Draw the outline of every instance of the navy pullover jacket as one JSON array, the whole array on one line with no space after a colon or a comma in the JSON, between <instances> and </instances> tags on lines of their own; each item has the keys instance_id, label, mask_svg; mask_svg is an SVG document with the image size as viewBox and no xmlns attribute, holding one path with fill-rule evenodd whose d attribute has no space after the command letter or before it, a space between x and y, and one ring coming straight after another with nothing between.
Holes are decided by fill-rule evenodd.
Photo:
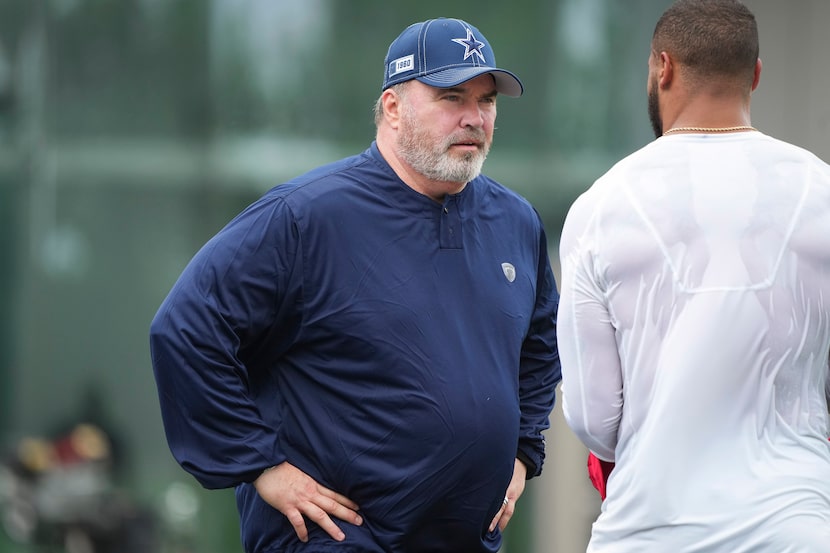
<instances>
[{"instance_id":1,"label":"navy pullover jacket","mask_svg":"<svg viewBox=\"0 0 830 553\"><path fill-rule=\"evenodd\" d=\"M306 551L451 552L498 551L501 533L487 528L501 504L517 455L529 465L529 478L540 473L544 457L544 438L560 374L555 334L558 297L541 220L528 201L483 175L440 204L403 184L373 145L362 154L327 165L272 189L235 218L195 255L160 307L151 325L151 352L167 439L175 459L206 488L236 487L243 541L247 552ZM250 483L265 469L287 460L328 487L358 502L365 521L361 528L336 520L348 537L339 545L309 521L309 544L300 543L286 517L262 501Z\"/></svg>"}]
</instances>

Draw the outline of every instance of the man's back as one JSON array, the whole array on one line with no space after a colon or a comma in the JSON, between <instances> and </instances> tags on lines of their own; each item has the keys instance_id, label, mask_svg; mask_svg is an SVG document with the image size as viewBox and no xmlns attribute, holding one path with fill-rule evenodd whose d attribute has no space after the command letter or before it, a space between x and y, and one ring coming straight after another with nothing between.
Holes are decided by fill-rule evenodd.
<instances>
[{"instance_id":1,"label":"man's back","mask_svg":"<svg viewBox=\"0 0 830 553\"><path fill-rule=\"evenodd\" d=\"M563 233L563 305L573 306L570 313L561 312L560 326L583 325L591 317L605 317L614 329L614 339L560 344L564 360L570 350L579 360L578 380L564 380L564 409L573 428L594 451L617 462L608 484L608 497L595 527L590 551L750 551L823 551L830 548L830 449L826 394L830 327L830 168L811 154L754 132L722 135L678 135L660 139L618 164L574 205ZM608 386L607 402L586 403L568 400L585 389ZM610 359L615 359L617 379L604 378ZM610 424L622 402L620 425ZM774 544L783 535L787 545Z\"/></svg>"}]
</instances>

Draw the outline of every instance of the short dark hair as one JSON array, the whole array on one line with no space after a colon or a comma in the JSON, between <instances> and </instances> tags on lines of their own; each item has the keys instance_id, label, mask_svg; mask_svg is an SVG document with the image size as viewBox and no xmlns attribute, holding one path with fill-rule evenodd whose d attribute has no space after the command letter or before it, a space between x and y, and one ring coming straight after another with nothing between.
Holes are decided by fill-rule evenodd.
<instances>
[{"instance_id":1,"label":"short dark hair","mask_svg":"<svg viewBox=\"0 0 830 553\"><path fill-rule=\"evenodd\" d=\"M752 83L759 50L757 23L753 14L744 4L737 0L679 0L666 10L656 24L652 40L652 47L658 52L665 51L676 58L678 62L688 68L695 77L703 79L714 76L721 77L734 77Z\"/></svg>"}]
</instances>

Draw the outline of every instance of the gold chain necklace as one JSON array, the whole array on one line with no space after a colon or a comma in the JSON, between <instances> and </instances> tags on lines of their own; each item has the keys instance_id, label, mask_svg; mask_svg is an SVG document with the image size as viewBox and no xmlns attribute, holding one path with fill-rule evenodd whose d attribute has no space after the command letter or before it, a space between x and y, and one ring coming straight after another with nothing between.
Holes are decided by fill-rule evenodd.
<instances>
[{"instance_id":1,"label":"gold chain necklace","mask_svg":"<svg viewBox=\"0 0 830 553\"><path fill-rule=\"evenodd\" d=\"M723 127L719 128L697 127L680 127L672 128L664 132L663 135L680 132L692 132L715 133L723 133L737 131L758 131L755 127L743 125L741 126Z\"/></svg>"}]
</instances>

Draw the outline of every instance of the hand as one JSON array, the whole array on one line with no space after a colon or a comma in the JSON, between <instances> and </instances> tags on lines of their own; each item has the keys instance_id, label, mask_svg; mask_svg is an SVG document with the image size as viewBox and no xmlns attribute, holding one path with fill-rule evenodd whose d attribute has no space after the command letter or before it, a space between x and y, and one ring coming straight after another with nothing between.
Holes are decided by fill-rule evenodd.
<instances>
[{"instance_id":1,"label":"hand","mask_svg":"<svg viewBox=\"0 0 830 553\"><path fill-rule=\"evenodd\" d=\"M356 512L359 508L357 504L342 495L322 486L308 475L289 463L283 463L265 471L252 483L264 501L285 515L294 528L301 542L308 542L308 530L305 523L305 517L316 523L336 541L344 541L345 535L333 521L332 516L355 525L361 525L363 521L361 516Z\"/></svg>"},{"instance_id":2,"label":"hand","mask_svg":"<svg viewBox=\"0 0 830 553\"><path fill-rule=\"evenodd\" d=\"M502 506L496 514L489 528L490 533L498 526L501 531L504 531L513 515L516 503L525 489L527 468L523 462L515 458L513 475L505 495L506 502Z\"/></svg>"}]
</instances>

